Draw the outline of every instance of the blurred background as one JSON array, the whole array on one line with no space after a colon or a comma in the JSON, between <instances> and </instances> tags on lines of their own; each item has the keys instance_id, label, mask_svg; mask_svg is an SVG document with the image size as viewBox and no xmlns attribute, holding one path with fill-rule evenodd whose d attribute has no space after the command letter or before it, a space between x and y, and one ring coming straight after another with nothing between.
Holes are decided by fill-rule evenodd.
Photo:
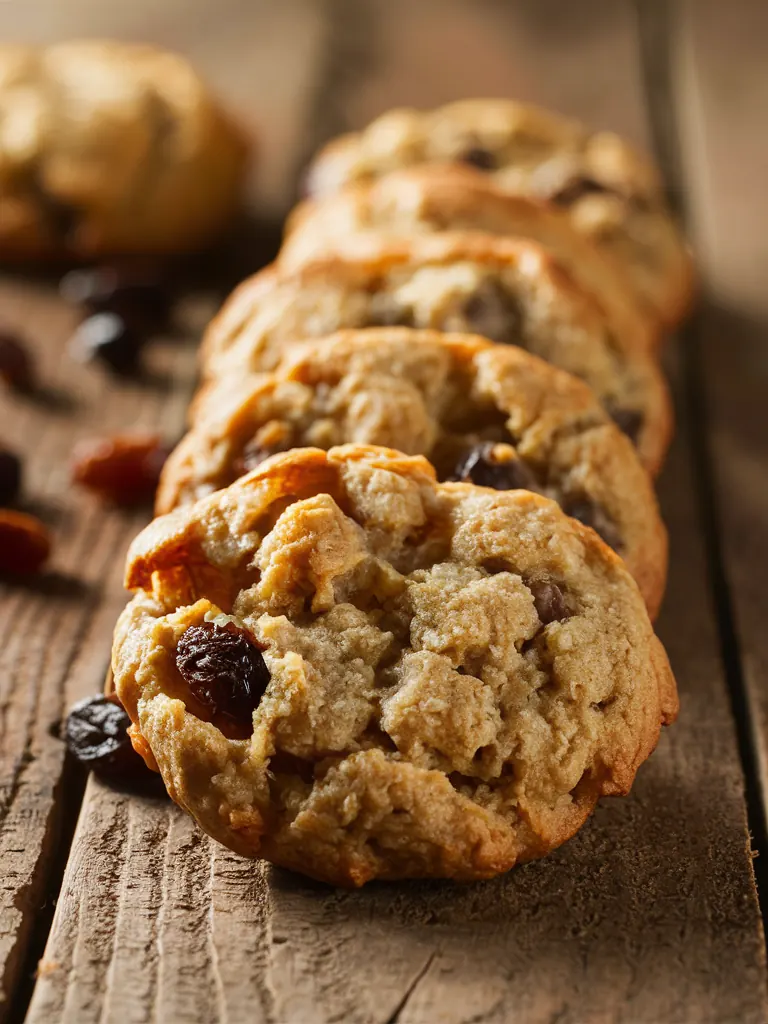
<instances>
[{"instance_id":1,"label":"blurred background","mask_svg":"<svg viewBox=\"0 0 768 1024\"><path fill-rule=\"evenodd\" d=\"M290 203L297 165L324 139L347 128L360 126L394 105L434 106L461 97L506 95L534 99L573 114L588 112L599 124L629 133L639 143L641 107L627 113L626 98L632 91L614 82L617 67L631 80L639 75L637 56L621 24L627 13L616 0L584 3L580 0L538 0L534 3L457 0L214 0L138 0L123 4L93 0L8 0L0 3L0 37L8 41L45 42L74 37L107 37L158 44L185 53L260 141L259 200L265 207ZM557 59L557 76L538 74L542 45ZM610 60L603 59L607 48L619 46Z\"/></svg>"},{"instance_id":2,"label":"blurred background","mask_svg":"<svg viewBox=\"0 0 768 1024\"><path fill-rule=\"evenodd\" d=\"M259 159L250 188L254 205L270 218L280 215L294 199L299 168L322 140L349 127L359 127L392 105L430 106L467 96L506 95L537 101L623 133L636 143L651 145L648 123L648 68L656 64L660 76L673 76L678 109L665 112L684 166L688 209L705 265L718 248L718 289L741 306L760 307L768 248L763 232L755 232L754 196L760 194L768 171L768 146L758 144L768 105L768 3L762 0L496 0L134 0L128 4L89 0L0 0L0 39L37 42L76 37L106 37L149 42L176 49L188 56L259 142ZM715 191L719 197L716 207L706 197Z\"/></svg>"}]
</instances>

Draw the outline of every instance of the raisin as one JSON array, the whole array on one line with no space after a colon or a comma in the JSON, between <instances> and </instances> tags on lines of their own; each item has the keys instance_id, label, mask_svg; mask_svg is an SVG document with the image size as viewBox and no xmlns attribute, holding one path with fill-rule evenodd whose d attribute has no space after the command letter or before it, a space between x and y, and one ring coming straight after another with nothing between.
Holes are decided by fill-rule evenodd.
<instances>
[{"instance_id":1,"label":"raisin","mask_svg":"<svg viewBox=\"0 0 768 1024\"><path fill-rule=\"evenodd\" d=\"M612 193L612 189L587 176L581 176L568 181L562 188L551 196L552 201L560 205L568 206L589 194Z\"/></svg>"},{"instance_id":2,"label":"raisin","mask_svg":"<svg viewBox=\"0 0 768 1024\"><path fill-rule=\"evenodd\" d=\"M235 461L234 470L236 479L242 476L261 465L264 461L282 449L275 447L269 447L260 445L257 441L253 440L245 446L240 457Z\"/></svg>"},{"instance_id":3,"label":"raisin","mask_svg":"<svg viewBox=\"0 0 768 1024\"><path fill-rule=\"evenodd\" d=\"M141 757L134 751L128 732L131 720L116 698L99 695L82 700L73 706L67 718L65 729L65 740L68 749L77 760L98 775L116 781L135 782L154 777Z\"/></svg>"},{"instance_id":4,"label":"raisin","mask_svg":"<svg viewBox=\"0 0 768 1024\"><path fill-rule=\"evenodd\" d=\"M639 410L623 408L610 409L610 414L617 425L630 439L633 443L637 443L643 424L643 415Z\"/></svg>"},{"instance_id":5,"label":"raisin","mask_svg":"<svg viewBox=\"0 0 768 1024\"><path fill-rule=\"evenodd\" d=\"M495 155L485 148L478 146L474 146L469 148L460 155L459 160L464 163L484 171L490 171L496 169L497 163Z\"/></svg>"},{"instance_id":6,"label":"raisin","mask_svg":"<svg viewBox=\"0 0 768 1024\"><path fill-rule=\"evenodd\" d=\"M36 573L48 558L51 546L48 530L40 520L28 514L7 509L0 509L0 574L25 575Z\"/></svg>"},{"instance_id":7,"label":"raisin","mask_svg":"<svg viewBox=\"0 0 768 1024\"><path fill-rule=\"evenodd\" d=\"M0 330L0 376L10 388L20 391L29 391L34 387L35 375L33 360L27 348L17 334L9 330Z\"/></svg>"},{"instance_id":8,"label":"raisin","mask_svg":"<svg viewBox=\"0 0 768 1024\"><path fill-rule=\"evenodd\" d=\"M107 500L121 506L127 506L144 503L153 499L163 465L169 453L168 448L157 435L130 435L126 434L84 441L76 446L73 453L72 480Z\"/></svg>"},{"instance_id":9,"label":"raisin","mask_svg":"<svg viewBox=\"0 0 768 1024\"><path fill-rule=\"evenodd\" d=\"M499 490L524 489L531 489L535 483L534 476L526 464L517 457L506 461L497 460L494 454L496 446L495 442L485 442L475 447L465 454L457 466L453 479Z\"/></svg>"},{"instance_id":10,"label":"raisin","mask_svg":"<svg viewBox=\"0 0 768 1024\"><path fill-rule=\"evenodd\" d=\"M37 206L46 229L55 241L64 246L71 244L77 231L82 212L74 205L52 194L43 183L42 176L38 167L28 180L28 187Z\"/></svg>"},{"instance_id":11,"label":"raisin","mask_svg":"<svg viewBox=\"0 0 768 1024\"><path fill-rule=\"evenodd\" d=\"M141 347L141 338L132 330L121 316L112 312L102 312L90 316L82 322L71 339L70 350L74 356L82 361L99 360L118 375L126 375L135 371L138 365Z\"/></svg>"},{"instance_id":12,"label":"raisin","mask_svg":"<svg viewBox=\"0 0 768 1024\"><path fill-rule=\"evenodd\" d=\"M554 621L559 621L569 617L569 612L564 594L559 586L551 581L542 580L528 582L528 586L533 596L535 609L542 623L546 625Z\"/></svg>"},{"instance_id":13,"label":"raisin","mask_svg":"<svg viewBox=\"0 0 768 1024\"><path fill-rule=\"evenodd\" d=\"M615 524L602 506L586 497L566 500L563 504L563 510L570 516L593 529L613 550L620 551L622 547L622 541Z\"/></svg>"},{"instance_id":14,"label":"raisin","mask_svg":"<svg viewBox=\"0 0 768 1024\"><path fill-rule=\"evenodd\" d=\"M21 459L9 450L0 449L0 506L6 506L10 504L16 499L21 488L22 468Z\"/></svg>"},{"instance_id":15,"label":"raisin","mask_svg":"<svg viewBox=\"0 0 768 1024\"><path fill-rule=\"evenodd\" d=\"M394 305L389 302L378 307L372 307L366 326L375 327L389 327L393 326L408 327L416 327L415 314L412 309L401 305Z\"/></svg>"},{"instance_id":16,"label":"raisin","mask_svg":"<svg viewBox=\"0 0 768 1024\"><path fill-rule=\"evenodd\" d=\"M461 312L466 324L465 328L492 340L503 343L521 345L522 315L518 304L499 282L492 279L486 279L477 290L467 297Z\"/></svg>"},{"instance_id":17,"label":"raisin","mask_svg":"<svg viewBox=\"0 0 768 1024\"><path fill-rule=\"evenodd\" d=\"M238 726L251 728L253 712L257 707L270 681L270 675L260 648L250 635L232 624L221 626L211 622L204 622L199 625L189 627L180 638L176 653L176 663L179 671L193 695L213 716L222 715Z\"/></svg>"},{"instance_id":18,"label":"raisin","mask_svg":"<svg viewBox=\"0 0 768 1024\"><path fill-rule=\"evenodd\" d=\"M170 296L161 281L159 271L155 268L103 266L71 271L62 278L59 287L60 293L67 301L85 308L91 313L110 312L118 314L124 321L142 326L163 326L167 321L170 309Z\"/></svg>"}]
</instances>

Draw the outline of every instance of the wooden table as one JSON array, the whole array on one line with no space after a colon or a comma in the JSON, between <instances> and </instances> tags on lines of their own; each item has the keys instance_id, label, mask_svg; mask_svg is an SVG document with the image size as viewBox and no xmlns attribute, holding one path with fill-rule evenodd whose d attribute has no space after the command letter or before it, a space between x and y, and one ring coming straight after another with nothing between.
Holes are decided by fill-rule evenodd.
<instances>
[{"instance_id":1,"label":"wooden table","mask_svg":"<svg viewBox=\"0 0 768 1024\"><path fill-rule=\"evenodd\" d=\"M49 283L5 275L0 283L2 319L25 330L38 354L46 387L39 402L0 395L0 434L28 457L27 494L56 536L52 569L38 580L0 590L0 1021L120 1024L124 1022L426 1024L433 1022L763 1022L768 1019L764 934L754 872L768 886L766 808L768 785L768 475L768 295L768 141L766 137L768 5L758 0L590 0L489 3L473 29L460 0L256 3L112 4L17 1L0 4L0 28L5 36L47 38L84 32L156 39L192 52L240 111L265 128L263 193L273 211L287 190L287 169L320 134L362 121L394 102L436 103L465 93L518 95L551 104L656 147L698 250L705 285L698 313L669 351L679 430L659 489L672 543L671 577L659 629L679 679L683 711L625 800L605 802L581 833L553 856L484 885L371 885L361 892L339 892L238 857L205 838L169 800L131 797L84 778L66 756L59 732L68 705L102 685L114 619L125 600L121 582L123 552L143 517L104 508L69 485L68 457L76 438L132 426L179 430L194 377L194 335L153 344L151 384L113 386L96 371L75 367L63 347L76 318ZM294 41L285 58L285 89L274 87L276 36ZM322 17L333 26L325 59L307 60L324 39ZM369 53L350 60L349 36L357 28ZM197 319L212 305L202 297Z\"/></svg>"}]
</instances>

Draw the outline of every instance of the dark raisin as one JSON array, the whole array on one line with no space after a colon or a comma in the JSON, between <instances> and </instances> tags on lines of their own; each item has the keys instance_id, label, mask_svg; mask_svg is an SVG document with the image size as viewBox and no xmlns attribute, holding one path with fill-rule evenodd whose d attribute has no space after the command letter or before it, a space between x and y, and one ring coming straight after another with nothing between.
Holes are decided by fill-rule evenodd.
<instances>
[{"instance_id":1,"label":"dark raisin","mask_svg":"<svg viewBox=\"0 0 768 1024\"><path fill-rule=\"evenodd\" d=\"M526 464L517 457L506 461L498 461L493 454L496 447L494 442L484 442L467 452L457 466L453 478L460 481L471 482L480 486L489 487L499 490L530 489L535 483L534 476Z\"/></svg>"},{"instance_id":2,"label":"dark raisin","mask_svg":"<svg viewBox=\"0 0 768 1024\"><path fill-rule=\"evenodd\" d=\"M541 580L528 582L529 588L533 596L535 609L542 623L546 624L568 618L570 613L563 593L559 586L551 581Z\"/></svg>"},{"instance_id":3,"label":"dark raisin","mask_svg":"<svg viewBox=\"0 0 768 1024\"><path fill-rule=\"evenodd\" d=\"M118 375L130 374L137 369L141 347L141 339L117 313L103 312L89 317L83 321L71 339L70 348L74 356L84 361L97 360L103 363Z\"/></svg>"},{"instance_id":4,"label":"dark raisin","mask_svg":"<svg viewBox=\"0 0 768 1024\"><path fill-rule=\"evenodd\" d=\"M22 466L21 461L18 456L8 450L0 449L0 506L10 505L17 497L21 488Z\"/></svg>"},{"instance_id":5,"label":"dark raisin","mask_svg":"<svg viewBox=\"0 0 768 1024\"><path fill-rule=\"evenodd\" d=\"M459 160L464 163L484 171L496 170L497 164L495 155L486 148L478 146L474 146L469 148L460 155Z\"/></svg>"},{"instance_id":6,"label":"dark raisin","mask_svg":"<svg viewBox=\"0 0 768 1024\"><path fill-rule=\"evenodd\" d=\"M0 508L0 575L30 575L38 572L42 567L49 556L51 549L51 540L49 532L45 526L37 517L10 509Z\"/></svg>"},{"instance_id":7,"label":"dark raisin","mask_svg":"<svg viewBox=\"0 0 768 1024\"><path fill-rule=\"evenodd\" d=\"M0 330L0 377L11 388L21 391L27 391L33 389L35 378L34 364L28 349L16 334L8 330Z\"/></svg>"},{"instance_id":8,"label":"dark raisin","mask_svg":"<svg viewBox=\"0 0 768 1024\"><path fill-rule=\"evenodd\" d=\"M116 781L135 782L153 775L141 757L133 749L127 730L131 723L130 718L115 698L99 695L81 700L72 708L66 721L65 736L68 749L80 762L97 774Z\"/></svg>"},{"instance_id":9,"label":"dark raisin","mask_svg":"<svg viewBox=\"0 0 768 1024\"><path fill-rule=\"evenodd\" d=\"M81 211L74 205L53 195L43 184L41 175L37 169L29 180L29 189L34 199L48 233L60 244L66 246L72 242L77 230L81 215Z\"/></svg>"},{"instance_id":10,"label":"dark raisin","mask_svg":"<svg viewBox=\"0 0 768 1024\"><path fill-rule=\"evenodd\" d=\"M568 206L589 194L612 193L612 189L593 179L586 176L571 179L558 191L551 196L552 201L561 205Z\"/></svg>"},{"instance_id":11,"label":"dark raisin","mask_svg":"<svg viewBox=\"0 0 768 1024\"><path fill-rule=\"evenodd\" d=\"M521 345L522 314L518 304L499 282L488 278L466 299L461 312L467 329L497 342Z\"/></svg>"},{"instance_id":12,"label":"dark raisin","mask_svg":"<svg viewBox=\"0 0 768 1024\"><path fill-rule=\"evenodd\" d=\"M595 530L602 539L614 550L620 551L622 547L622 540L614 522L608 515L602 506L586 497L568 499L563 504L563 510L570 516Z\"/></svg>"},{"instance_id":13,"label":"dark raisin","mask_svg":"<svg viewBox=\"0 0 768 1024\"><path fill-rule=\"evenodd\" d=\"M143 326L163 326L167 321L170 309L170 295L160 280L159 272L156 268L104 266L87 269L74 270L63 276L59 287L61 295L69 302L82 306L91 313L106 312L117 313L127 322Z\"/></svg>"},{"instance_id":14,"label":"dark raisin","mask_svg":"<svg viewBox=\"0 0 768 1024\"><path fill-rule=\"evenodd\" d=\"M253 712L257 707L270 681L270 674L257 642L247 633L232 624L222 626L209 622L204 622L199 625L189 627L180 638L176 653L176 663L179 671L193 695L212 715L222 715L240 727L251 726Z\"/></svg>"},{"instance_id":15,"label":"dark raisin","mask_svg":"<svg viewBox=\"0 0 768 1024\"><path fill-rule=\"evenodd\" d=\"M610 409L610 413L614 421L617 425L630 439L633 443L637 443L643 424L643 415L639 410L623 408Z\"/></svg>"}]
</instances>

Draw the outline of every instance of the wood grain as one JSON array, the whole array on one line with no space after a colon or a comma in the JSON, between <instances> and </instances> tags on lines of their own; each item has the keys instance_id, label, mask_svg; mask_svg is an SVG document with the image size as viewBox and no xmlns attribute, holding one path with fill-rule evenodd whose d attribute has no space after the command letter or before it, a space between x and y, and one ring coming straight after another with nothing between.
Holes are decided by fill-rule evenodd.
<instances>
[{"instance_id":1,"label":"wood grain","mask_svg":"<svg viewBox=\"0 0 768 1024\"><path fill-rule=\"evenodd\" d=\"M526 866L495 882L469 886L434 884L373 885L357 893L339 892L234 856L204 838L172 804L125 797L91 782L27 1022L154 1020L235 1022L250 1020L272 1024L343 1021L355 1024L450 1022L640 1021L763 1022L767 1012L762 933L752 880L741 776L719 660L688 457L688 439L683 433L674 446L661 493L673 540L670 590L660 626L681 686L683 716L641 773L631 798L606 802L583 832L548 860ZM132 1017L120 1017L129 998Z\"/></svg>"},{"instance_id":2,"label":"wood grain","mask_svg":"<svg viewBox=\"0 0 768 1024\"><path fill-rule=\"evenodd\" d=\"M741 0L725 5L709 0L683 3L677 57L677 109L692 224L707 283L707 307L695 325L705 388L703 399L709 413L708 452L716 495L716 541L722 561L724 601L732 619L735 673L741 675L748 699L752 740L756 750L766 818L768 814L768 638L765 627L766 597L764 579L768 556L768 433L765 398L768 394L768 246L765 229L768 207L765 184L768 173L768 141L761 127L768 104L768 66L764 57L768 31L768 6Z\"/></svg>"},{"instance_id":3,"label":"wood grain","mask_svg":"<svg viewBox=\"0 0 768 1024\"><path fill-rule=\"evenodd\" d=\"M77 316L60 301L49 283L34 284L7 277L0 282L0 300L4 324L20 329L38 358L41 389L33 397L0 393L1 442L25 456L24 505L48 522L54 537L53 557L46 573L27 583L0 583L0 746L0 975L2 979L1 1020L16 982L34 920L45 898L46 879L68 793L61 789L65 760L58 729L69 703L98 689L109 657L111 625L124 602L121 561L126 546L148 513L127 513L102 507L96 500L72 488L69 481L70 450L78 438L130 428L157 429L173 437L179 429L192 382L190 346L165 338L151 347L151 383L114 385L98 370L80 366L67 354L65 344Z\"/></svg>"},{"instance_id":4,"label":"wood grain","mask_svg":"<svg viewBox=\"0 0 768 1024\"><path fill-rule=\"evenodd\" d=\"M671 580L660 628L679 678L683 704L681 719L642 772L630 799L605 803L581 834L546 861L526 866L495 882L463 887L443 883L370 886L359 893L342 893L236 857L207 840L170 803L124 796L91 780L29 1012L28 1024L140 1021L219 1022L394 1024L517 1022L763 1022L767 1016L763 938L753 881L743 795L743 779L723 674L694 481L686 410L678 406L682 427L660 486L672 538ZM552 31L553 4L521 3L501 13L510 81L525 96L562 105L587 118L609 121L638 139L646 138L631 4L595 0L562 34ZM414 13L433 66L456 67L456 31L447 31L459 5L445 22L432 21L433 35L422 9ZM360 106L388 95L386 70L379 68ZM574 55L574 35L588 66ZM566 88L558 76L567 57Z\"/></svg>"}]
</instances>

